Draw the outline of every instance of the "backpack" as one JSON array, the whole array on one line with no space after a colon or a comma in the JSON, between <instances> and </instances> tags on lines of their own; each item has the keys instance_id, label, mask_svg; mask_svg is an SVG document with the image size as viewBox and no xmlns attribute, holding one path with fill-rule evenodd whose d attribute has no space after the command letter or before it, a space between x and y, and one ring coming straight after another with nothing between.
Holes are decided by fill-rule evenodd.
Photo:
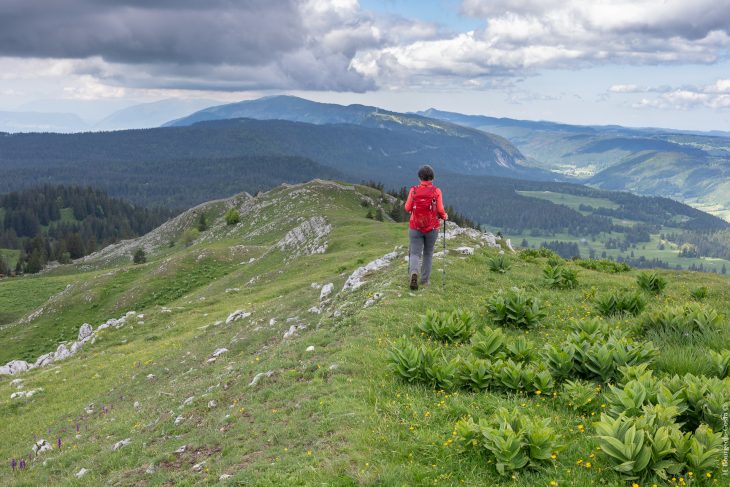
<instances>
[{"instance_id":1,"label":"backpack","mask_svg":"<svg viewBox=\"0 0 730 487\"><path fill-rule=\"evenodd\" d=\"M419 186L412 187L413 195L413 204L411 214L411 218L414 228L424 233L430 232L434 229L439 227L436 196L436 186Z\"/></svg>"}]
</instances>

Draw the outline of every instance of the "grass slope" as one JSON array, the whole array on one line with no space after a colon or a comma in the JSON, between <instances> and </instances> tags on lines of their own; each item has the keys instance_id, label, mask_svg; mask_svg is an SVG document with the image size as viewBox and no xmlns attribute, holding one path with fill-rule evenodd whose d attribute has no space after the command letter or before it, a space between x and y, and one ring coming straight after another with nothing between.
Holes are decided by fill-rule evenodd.
<instances>
[{"instance_id":1,"label":"grass slope","mask_svg":"<svg viewBox=\"0 0 730 487\"><path fill-rule=\"evenodd\" d=\"M436 268L432 287L411 294L405 287L406 262L400 257L384 269L368 274L363 288L337 293L321 315L307 311L318 304L320 291L309 284L333 282L336 294L354 269L404 244L405 225L367 220L361 202L366 195L377 203L378 191L317 182L300 186L276 189L257 198L220 201L210 208L212 227L190 246L151 247L147 264L87 262L74 271L3 283L3 300L19 302L30 284L47 287L46 296L56 291L53 285L72 284L66 293L43 305L44 313L32 323L38 332L27 332L28 324L7 326L2 344L17 332L14 353L40 346L49 351L48 338L58 338L57 322L67 340L84 320L94 324L132 309L145 315L120 328L101 331L96 342L66 361L20 375L26 390L43 389L31 398L8 399L16 389L7 377L0 377L0 457L4 462L0 485L431 485L586 485L628 485L607 468L590 435L590 419L561 407L560 398L520 394L444 392L400 382L386 366L389 342L403 335L420 342L415 326L426 308L473 310L483 320L484 300L498 289L520 286L541 298L549 314L543 325L525 334L537 343L558 343L567 333L568 320L592 314L592 296L618 289L635 287L635 273L611 275L580 269L578 289L553 292L539 283L545 259L512 259L512 268L504 275L489 272L488 261L498 250L478 248L473 256L448 255L444 288ZM531 415L552 418L569 446L545 469L501 478L487 461L450 443L454 423L463 416L489 414L498 406L518 407ZM650 306L687 302L689 290L703 284L710 289L705 302L727 315L730 294L726 277L666 271L667 291ZM290 230L313 216L323 216L332 227L326 253L292 257L301 247L280 250L276 245ZM713 343L663 349L655 367L657 371L700 370L707 346L727 349L730 339L727 328ZM27 456L36 436L55 444L24 471L11 472L9 460ZM230 204L250 209L243 224L228 228L221 220ZM250 311L252 316L226 325L222 322L236 309ZM281 337L294 323L308 326L287 340ZM112 444L129 437L130 444L113 453ZM212 363L208 360L219 346L229 350ZM362 307L377 291L384 294L373 306ZM473 241L460 237L449 242L450 248ZM74 476L82 467L90 471L79 480ZM592 468L577 466L576 461L592 461ZM258 373L273 373L250 385ZM16 313L28 313L33 306L18 307ZM629 326L628 322L615 319L615 326ZM523 334L507 330L509 338Z\"/></svg>"}]
</instances>

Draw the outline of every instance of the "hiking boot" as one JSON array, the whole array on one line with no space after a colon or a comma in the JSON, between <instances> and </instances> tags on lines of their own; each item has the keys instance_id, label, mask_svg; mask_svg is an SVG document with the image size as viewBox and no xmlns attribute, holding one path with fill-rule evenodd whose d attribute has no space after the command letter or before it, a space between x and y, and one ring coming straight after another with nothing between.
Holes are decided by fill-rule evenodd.
<instances>
[{"instance_id":1,"label":"hiking boot","mask_svg":"<svg viewBox=\"0 0 730 487\"><path fill-rule=\"evenodd\" d=\"M430 281L420 282L420 287L429 287L430 285Z\"/></svg>"},{"instance_id":2,"label":"hiking boot","mask_svg":"<svg viewBox=\"0 0 730 487\"><path fill-rule=\"evenodd\" d=\"M415 273L414 272L411 276L410 285L410 289L413 290L418 290L418 275Z\"/></svg>"}]
</instances>

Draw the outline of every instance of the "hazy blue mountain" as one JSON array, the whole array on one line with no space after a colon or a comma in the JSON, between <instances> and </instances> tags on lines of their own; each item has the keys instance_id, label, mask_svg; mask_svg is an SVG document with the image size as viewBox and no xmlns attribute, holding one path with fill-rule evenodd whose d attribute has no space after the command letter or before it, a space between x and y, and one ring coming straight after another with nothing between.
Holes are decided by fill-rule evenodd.
<instances>
[{"instance_id":1,"label":"hazy blue mountain","mask_svg":"<svg viewBox=\"0 0 730 487\"><path fill-rule=\"evenodd\" d=\"M116 130L157 127L171 119L185 116L216 103L215 101L199 99L167 99L154 102L139 104L116 111L93 126L94 130Z\"/></svg>"},{"instance_id":2,"label":"hazy blue mountain","mask_svg":"<svg viewBox=\"0 0 730 487\"><path fill-rule=\"evenodd\" d=\"M0 111L0 132L16 133L23 132L57 132L66 133L83 131L89 129L87 123L75 114L67 113L22 112L6 111Z\"/></svg>"}]
</instances>

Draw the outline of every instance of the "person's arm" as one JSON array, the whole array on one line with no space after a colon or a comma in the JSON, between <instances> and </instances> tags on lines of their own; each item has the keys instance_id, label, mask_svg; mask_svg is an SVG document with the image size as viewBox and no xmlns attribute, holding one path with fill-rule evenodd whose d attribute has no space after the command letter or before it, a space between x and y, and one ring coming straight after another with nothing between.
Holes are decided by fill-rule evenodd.
<instances>
[{"instance_id":1,"label":"person's arm","mask_svg":"<svg viewBox=\"0 0 730 487\"><path fill-rule=\"evenodd\" d=\"M442 220L448 220L448 215L445 211L443 204L442 197L442 193L440 189L438 189L436 193L437 197L436 196L437 204L437 212L439 216Z\"/></svg>"},{"instance_id":2,"label":"person's arm","mask_svg":"<svg viewBox=\"0 0 730 487\"><path fill-rule=\"evenodd\" d=\"M406 202L404 206L405 211L409 213L412 211L413 201L413 188L411 188Z\"/></svg>"}]
</instances>

